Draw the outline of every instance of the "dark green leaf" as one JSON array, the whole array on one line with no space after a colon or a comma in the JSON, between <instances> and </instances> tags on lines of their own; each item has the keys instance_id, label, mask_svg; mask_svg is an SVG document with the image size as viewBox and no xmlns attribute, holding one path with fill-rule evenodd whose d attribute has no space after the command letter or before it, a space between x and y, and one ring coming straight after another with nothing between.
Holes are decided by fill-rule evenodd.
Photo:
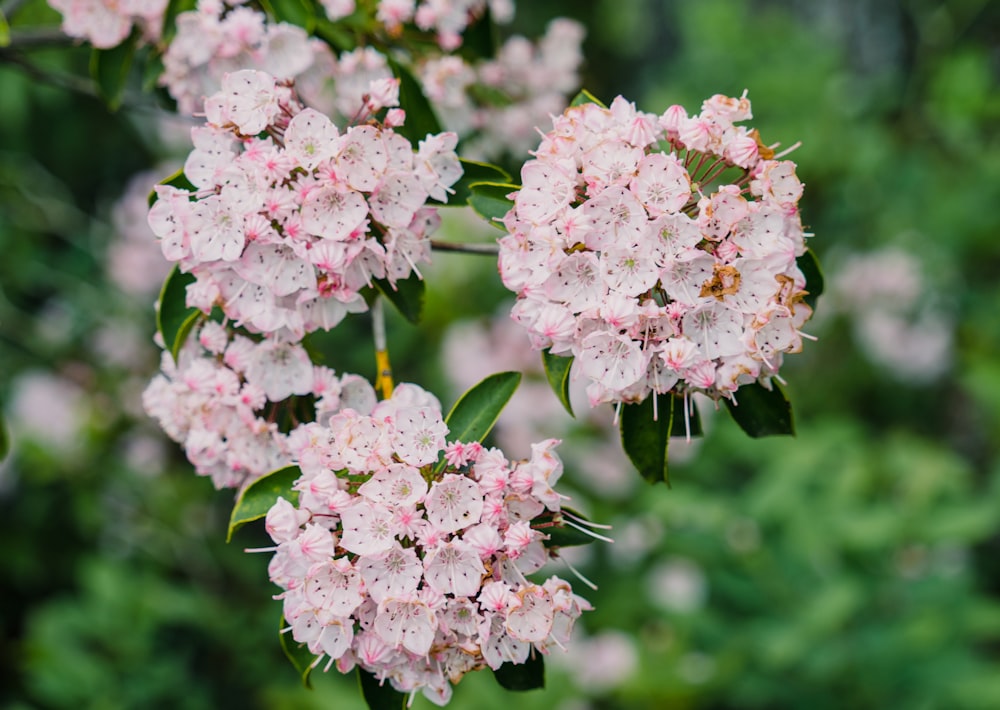
<instances>
[{"instance_id":1,"label":"dark green leaf","mask_svg":"<svg viewBox=\"0 0 1000 710\"><path fill-rule=\"evenodd\" d=\"M797 264L806 280L806 288L807 294L804 299L807 304L815 310L818 297L823 293L824 287L824 277L819 263L812 249L807 249L804 254L797 258Z\"/></svg>"},{"instance_id":2,"label":"dark green leaf","mask_svg":"<svg viewBox=\"0 0 1000 710\"><path fill-rule=\"evenodd\" d=\"M304 28L310 33L315 29L316 19L315 9L312 3L307 0L261 0L261 4L265 11L277 21L296 25Z\"/></svg>"},{"instance_id":3,"label":"dark green leaf","mask_svg":"<svg viewBox=\"0 0 1000 710\"><path fill-rule=\"evenodd\" d=\"M588 91L584 89L579 92L569 104L574 107L589 103L595 104L604 108L608 108L605 104Z\"/></svg>"},{"instance_id":4,"label":"dark green leaf","mask_svg":"<svg viewBox=\"0 0 1000 710\"><path fill-rule=\"evenodd\" d=\"M399 97L400 108L405 109L406 117L404 125L393 130L409 139L416 146L418 142L425 139L427 135L441 133L443 129L430 103L424 94L420 85L407 68L393 59L389 59L389 63L394 75L400 80Z\"/></svg>"},{"instance_id":5,"label":"dark green leaf","mask_svg":"<svg viewBox=\"0 0 1000 710\"><path fill-rule=\"evenodd\" d=\"M468 199L469 205L492 225L503 231L503 225L498 221L504 217L514 205L513 201L508 195L519 190L518 186L506 183L488 182L480 182L469 185L472 194Z\"/></svg>"},{"instance_id":6,"label":"dark green leaf","mask_svg":"<svg viewBox=\"0 0 1000 710\"><path fill-rule=\"evenodd\" d=\"M178 170L157 184L161 185L170 186L191 192L198 190L187 178L182 168ZM147 199L148 206L151 207L158 200L158 196L155 190L152 190Z\"/></svg>"},{"instance_id":7,"label":"dark green leaf","mask_svg":"<svg viewBox=\"0 0 1000 710\"><path fill-rule=\"evenodd\" d=\"M485 163L463 159L459 159L464 173L455 184L451 186L453 193L448 195L447 203L441 203L431 199L431 203L444 204L451 206L462 206L467 205L472 194L470 186L475 183L493 182L498 183L507 183L511 177L502 169L497 166Z\"/></svg>"},{"instance_id":8,"label":"dark green leaf","mask_svg":"<svg viewBox=\"0 0 1000 710\"><path fill-rule=\"evenodd\" d=\"M372 675L358 667L357 674L362 695L370 710L401 710L406 707L408 696L392 688L388 681L381 683Z\"/></svg>"},{"instance_id":9,"label":"dark green leaf","mask_svg":"<svg viewBox=\"0 0 1000 710\"><path fill-rule=\"evenodd\" d=\"M109 49L93 49L90 58L90 73L98 87L98 91L110 110L115 111L120 107L130 69L132 64L140 34L138 30L133 30L130 36L117 46Z\"/></svg>"},{"instance_id":10,"label":"dark green leaf","mask_svg":"<svg viewBox=\"0 0 1000 710\"><path fill-rule=\"evenodd\" d=\"M665 482L669 485L667 452L672 425L674 397L670 394L652 394L640 403L622 405L620 427L623 449L641 475L650 483ZM654 400L656 404L656 417L654 421Z\"/></svg>"},{"instance_id":11,"label":"dark green leaf","mask_svg":"<svg viewBox=\"0 0 1000 710\"><path fill-rule=\"evenodd\" d=\"M578 529L562 523L548 527L539 527L538 529L550 537L542 542L548 548L585 545L593 543L597 538ZM533 524L544 524L557 519L562 519L562 516L547 512L533 520ZM584 515L563 506L563 513L572 513L575 517L586 519Z\"/></svg>"},{"instance_id":12,"label":"dark green leaf","mask_svg":"<svg viewBox=\"0 0 1000 710\"><path fill-rule=\"evenodd\" d=\"M499 46L499 34L498 29L487 6L482 15L465 29L462 34L463 43L459 51L462 56L471 64L478 64L480 60L494 57Z\"/></svg>"},{"instance_id":13,"label":"dark green leaf","mask_svg":"<svg viewBox=\"0 0 1000 710\"><path fill-rule=\"evenodd\" d=\"M233 533L246 523L263 518L280 496L293 504L297 503L298 493L292 489L292 485L301 477L301 470L296 466L289 466L269 473L255 481L240 494L232 511L227 534L227 543L231 540Z\"/></svg>"},{"instance_id":14,"label":"dark green leaf","mask_svg":"<svg viewBox=\"0 0 1000 710\"><path fill-rule=\"evenodd\" d=\"M481 442L488 434L493 427L500 413L518 386L521 379L521 372L502 372L488 376L464 393L454 405L444 421L449 426L449 437L450 441L471 442Z\"/></svg>"},{"instance_id":15,"label":"dark green leaf","mask_svg":"<svg viewBox=\"0 0 1000 710\"><path fill-rule=\"evenodd\" d=\"M282 649L285 655L299 674L304 687L311 690L312 686L310 675L312 670L311 665L316 658L305 645L295 642L290 632L281 633L281 630L287 628L288 624L282 614L279 629L279 638Z\"/></svg>"},{"instance_id":16,"label":"dark green leaf","mask_svg":"<svg viewBox=\"0 0 1000 710\"><path fill-rule=\"evenodd\" d=\"M699 411L690 398L687 402L689 414L686 422L684 414L685 401L683 397L675 396L674 407L674 414L672 422L671 437L695 437L703 435Z\"/></svg>"},{"instance_id":17,"label":"dark green leaf","mask_svg":"<svg viewBox=\"0 0 1000 710\"><path fill-rule=\"evenodd\" d=\"M736 404L728 399L723 399L732 417L747 434L755 438L773 435L794 435L794 424L790 404L777 382L771 382L771 390L756 382L742 386L735 392Z\"/></svg>"},{"instance_id":18,"label":"dark green leaf","mask_svg":"<svg viewBox=\"0 0 1000 710\"><path fill-rule=\"evenodd\" d=\"M425 285L422 279L415 273L407 278L396 282L395 287L386 279L375 279L374 283L376 287L397 309L409 322L415 324L419 323L421 317L425 294Z\"/></svg>"},{"instance_id":19,"label":"dark green leaf","mask_svg":"<svg viewBox=\"0 0 1000 710\"><path fill-rule=\"evenodd\" d=\"M515 101L509 94L498 88L481 84L472 84L467 88L467 93L474 103L480 106L485 106L501 108L512 105Z\"/></svg>"},{"instance_id":20,"label":"dark green leaf","mask_svg":"<svg viewBox=\"0 0 1000 710\"><path fill-rule=\"evenodd\" d=\"M186 287L195 281L195 277L187 273L182 273L176 265L166 279L160 293L156 318L158 330L163 339L164 346L171 354L176 361L179 352L191 330L202 315L199 309L186 307Z\"/></svg>"},{"instance_id":21,"label":"dark green leaf","mask_svg":"<svg viewBox=\"0 0 1000 710\"><path fill-rule=\"evenodd\" d=\"M493 671L498 684L507 690L518 691L526 691L544 688L544 661L542 656L539 652L532 650L526 662L522 664L503 663L498 669Z\"/></svg>"},{"instance_id":22,"label":"dark green leaf","mask_svg":"<svg viewBox=\"0 0 1000 710\"><path fill-rule=\"evenodd\" d=\"M573 360L573 356L561 356L552 354L548 349L542 351L543 366L549 383L559 400L570 415L574 417L569 396L569 377Z\"/></svg>"}]
</instances>

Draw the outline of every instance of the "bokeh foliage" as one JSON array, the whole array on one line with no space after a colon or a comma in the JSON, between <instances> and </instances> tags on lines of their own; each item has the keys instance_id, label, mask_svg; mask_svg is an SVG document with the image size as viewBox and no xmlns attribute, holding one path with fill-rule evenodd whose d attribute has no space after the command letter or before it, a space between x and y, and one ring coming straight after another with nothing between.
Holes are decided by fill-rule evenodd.
<instances>
[{"instance_id":1,"label":"bokeh foliage","mask_svg":"<svg viewBox=\"0 0 1000 710\"><path fill-rule=\"evenodd\" d=\"M651 112L679 102L694 110L708 94L750 92L757 126L767 141L804 142L794 156L806 188L801 208L829 277L844 255L894 244L921 256L936 298L954 323L954 358L945 376L915 382L867 358L844 318L829 316L808 329L820 337L783 369L796 410L797 438L749 440L725 417L710 417L696 455L671 466L672 489L630 487L604 496L570 470L565 480L587 517L616 524L614 546L593 545L576 563L600 585L584 623L589 634L623 631L638 652L638 669L607 686L586 680L601 664L597 655L550 666L547 690L514 696L498 691L487 674L462 680L454 708L725 708L991 708L1000 706L1000 283L1000 131L1000 7L987 1L749 0L519 3L518 29L533 33L553 14L576 15L588 25L586 86L602 100L621 92ZM128 453L156 433L136 408L137 392L157 364L151 346L126 363L111 362L95 336L118 326L145 344L155 329L150 299L128 298L108 285L102 262L111 241L108 208L134 172L152 166L164 149L150 134L155 103L128 90L122 110L110 115L99 100L25 73L0 49L0 399L10 406L29 374L57 375L68 393L37 404L44 410L77 409L80 423L64 446L6 412L15 447L0 472L0 520L5 568L0 577L0 707L257 707L362 708L353 679L316 672L314 692L301 689L274 636L279 609L266 578L266 557L241 552L268 542L252 524L223 544L231 498L193 475L177 451L147 460ZM437 349L451 319L493 313L503 294L488 258L442 255L429 277L424 326L390 318L390 346L398 378L424 383L450 403ZM322 343L337 369L375 374L366 321L357 317ZM32 51L46 74L87 76L87 50ZM20 15L41 23L55 19L34 1Z\"/></svg>"}]
</instances>

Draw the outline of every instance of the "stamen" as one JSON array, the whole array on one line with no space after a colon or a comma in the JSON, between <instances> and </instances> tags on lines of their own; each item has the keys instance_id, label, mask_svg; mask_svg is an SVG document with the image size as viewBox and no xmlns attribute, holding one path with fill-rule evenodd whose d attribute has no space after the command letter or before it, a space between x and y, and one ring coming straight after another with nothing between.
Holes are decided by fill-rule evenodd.
<instances>
[{"instance_id":1,"label":"stamen","mask_svg":"<svg viewBox=\"0 0 1000 710\"><path fill-rule=\"evenodd\" d=\"M560 514L564 517L568 517L578 522L583 525L594 528L610 530L614 527L608 524L599 524L585 519L575 515L563 509Z\"/></svg>"},{"instance_id":2,"label":"stamen","mask_svg":"<svg viewBox=\"0 0 1000 710\"><path fill-rule=\"evenodd\" d=\"M562 560L578 579L593 590L597 591L599 587L583 575L567 560L561 557Z\"/></svg>"},{"instance_id":3,"label":"stamen","mask_svg":"<svg viewBox=\"0 0 1000 710\"><path fill-rule=\"evenodd\" d=\"M596 539L610 543L614 543L614 540L608 537L599 534L569 520L563 520L564 524L575 529Z\"/></svg>"}]
</instances>

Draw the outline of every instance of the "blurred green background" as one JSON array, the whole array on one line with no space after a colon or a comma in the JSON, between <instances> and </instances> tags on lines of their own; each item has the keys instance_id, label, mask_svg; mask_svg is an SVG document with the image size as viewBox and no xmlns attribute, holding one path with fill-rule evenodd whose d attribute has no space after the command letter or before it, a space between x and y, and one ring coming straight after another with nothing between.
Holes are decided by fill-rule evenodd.
<instances>
[{"instance_id":1,"label":"blurred green background","mask_svg":"<svg viewBox=\"0 0 1000 710\"><path fill-rule=\"evenodd\" d=\"M616 543L568 555L601 589L584 594L597 609L584 617L575 649L548 664L548 689L517 695L498 690L488 674L472 674L458 685L451 707L579 710L633 708L998 708L1000 698L1000 3L983 0L761 0L522 2L514 29L537 36L552 15L575 16L587 26L585 86L605 101L620 93L657 114L675 102L695 111L706 96L748 92L765 142L804 143L793 155L806 188L801 210L826 271L827 290L807 331L820 338L783 367L799 430L796 439L748 440L727 418L706 412L707 436L693 447L677 446L671 487L649 488L628 470L606 425L611 410L569 421L541 421L533 440L562 435L566 490L593 519L614 523ZM152 308L157 284L130 284L125 232L142 229L142 215L113 207L133 177L185 152L182 126L166 141L154 102L139 98L115 114L71 87L51 85L50 76L86 75L87 51L40 48L29 55L47 76L30 75L0 49L0 388L14 450L0 466L0 708L362 708L353 679L317 673L313 692L302 689L275 638L280 609L266 575L267 558L241 552L266 542L261 530L244 529L229 547L222 540L232 496L199 479L141 411L138 395L157 366ZM486 328L505 295L488 259L441 256L428 279L427 323L420 330L392 318L389 341L398 378L428 384L448 406L460 389L454 373L474 351L451 327ZM344 346L336 369L374 375L367 321L358 317L336 332ZM450 238L490 237L464 219L453 219ZM37 1L21 11L34 21L56 21ZM516 413L502 422L498 437L517 429ZM443 364L438 351L447 338L451 360ZM153 177L133 188L141 199Z\"/></svg>"}]
</instances>

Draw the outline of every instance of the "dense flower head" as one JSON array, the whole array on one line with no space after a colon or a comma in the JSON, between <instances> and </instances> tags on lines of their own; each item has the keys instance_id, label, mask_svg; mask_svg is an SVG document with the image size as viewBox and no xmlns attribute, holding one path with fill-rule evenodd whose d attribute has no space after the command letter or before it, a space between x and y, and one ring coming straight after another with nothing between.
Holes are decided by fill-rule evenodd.
<instances>
[{"instance_id":1,"label":"dense flower head","mask_svg":"<svg viewBox=\"0 0 1000 710\"><path fill-rule=\"evenodd\" d=\"M494 21L502 23L510 22L514 13L513 0L379 0L375 17L392 33L399 32L404 23L413 23L422 30L435 33L440 47L445 50L456 50L462 43L462 34L469 25L484 14L488 7Z\"/></svg>"},{"instance_id":2,"label":"dense flower head","mask_svg":"<svg viewBox=\"0 0 1000 710\"><path fill-rule=\"evenodd\" d=\"M504 222L509 234L500 240L500 272L505 285L518 295L511 316L528 330L535 348L575 357L574 371L587 379L590 403L640 401L650 393L701 391L715 398L732 397L740 385L776 376L784 353L799 351L803 342L800 328L813 312L803 301L806 284L796 260L806 249L797 203L803 191L792 161L783 160L751 130L736 124L751 117L749 99L717 95L704 102L701 113L690 117L682 106L671 106L662 116L641 112L620 96L607 109L592 102L569 108L559 117L521 173L522 186Z\"/></svg>"},{"instance_id":3,"label":"dense flower head","mask_svg":"<svg viewBox=\"0 0 1000 710\"><path fill-rule=\"evenodd\" d=\"M156 188L158 200L149 211L149 222L167 258L198 279L188 290L187 303L208 313L218 306L228 319L254 333L266 333L297 341L306 332L332 328L348 313L368 310L360 290L381 278L393 285L419 271L417 265L430 259L430 235L440 222L435 208L427 206L428 199L446 200L450 187L461 174L454 133L428 135L417 148L386 124L371 120L340 130L326 115L300 105L290 85L259 71L243 70L226 75L220 91L206 99L207 126L192 129L194 147L183 169L194 190L161 185ZM398 102L398 83L394 78L370 81L363 118ZM394 108L387 113L399 126L403 112Z\"/></svg>"},{"instance_id":4,"label":"dense flower head","mask_svg":"<svg viewBox=\"0 0 1000 710\"><path fill-rule=\"evenodd\" d=\"M266 517L266 528L277 545L269 569L271 580L282 588L283 611L293 640L343 673L358 666L404 693L421 691L435 703L446 704L454 684L468 671L526 661L529 655L566 647L576 618L591 606L555 575L538 584L525 576L540 569L553 553L545 545L545 526L561 520L560 496L553 489L563 470L552 439L533 445L530 459L513 463L500 451L476 443L446 442L448 431L437 399L417 386L403 384L389 398L365 410L341 409L324 425L315 424L296 434L292 446L303 474L294 485L298 503L279 498Z\"/></svg>"},{"instance_id":5,"label":"dense flower head","mask_svg":"<svg viewBox=\"0 0 1000 710\"><path fill-rule=\"evenodd\" d=\"M495 158L503 154L523 155L537 144L536 126L567 107L567 95L578 90L584 28L576 21L560 18L549 23L545 34L536 44L521 36L509 37L498 50L496 57L469 65L460 55L445 55L428 59L418 66L418 73L425 92L434 105L446 127L462 136L464 155L480 159Z\"/></svg>"},{"instance_id":6,"label":"dense flower head","mask_svg":"<svg viewBox=\"0 0 1000 710\"><path fill-rule=\"evenodd\" d=\"M169 0L49 0L49 5L62 14L62 29L68 36L89 41L96 48L105 49L117 46L127 38L135 27L139 28L144 40L152 42L158 39L162 30L164 16Z\"/></svg>"},{"instance_id":7,"label":"dense flower head","mask_svg":"<svg viewBox=\"0 0 1000 710\"><path fill-rule=\"evenodd\" d=\"M310 38L303 28L285 22L270 22L264 13L243 5L244 0L199 0L196 9L180 13L176 20L176 34L163 56L164 70L158 81L176 101L179 112L189 115L201 112L204 98L218 91L223 77L228 73L243 69L254 69L266 72L282 80L293 79L310 69L319 57L329 55L329 50L323 42Z\"/></svg>"},{"instance_id":8,"label":"dense flower head","mask_svg":"<svg viewBox=\"0 0 1000 710\"><path fill-rule=\"evenodd\" d=\"M256 341L209 319L191 333L175 361L168 351L162 354L161 373L151 381L143 395L143 406L170 438L181 444L198 474L210 477L217 488L240 488L267 473L290 464L293 458L292 444L303 435L294 433L314 420L323 422L342 408L374 406L376 392L364 377L348 374L338 376L329 368L313 365L302 345L268 340Z\"/></svg>"}]
</instances>

